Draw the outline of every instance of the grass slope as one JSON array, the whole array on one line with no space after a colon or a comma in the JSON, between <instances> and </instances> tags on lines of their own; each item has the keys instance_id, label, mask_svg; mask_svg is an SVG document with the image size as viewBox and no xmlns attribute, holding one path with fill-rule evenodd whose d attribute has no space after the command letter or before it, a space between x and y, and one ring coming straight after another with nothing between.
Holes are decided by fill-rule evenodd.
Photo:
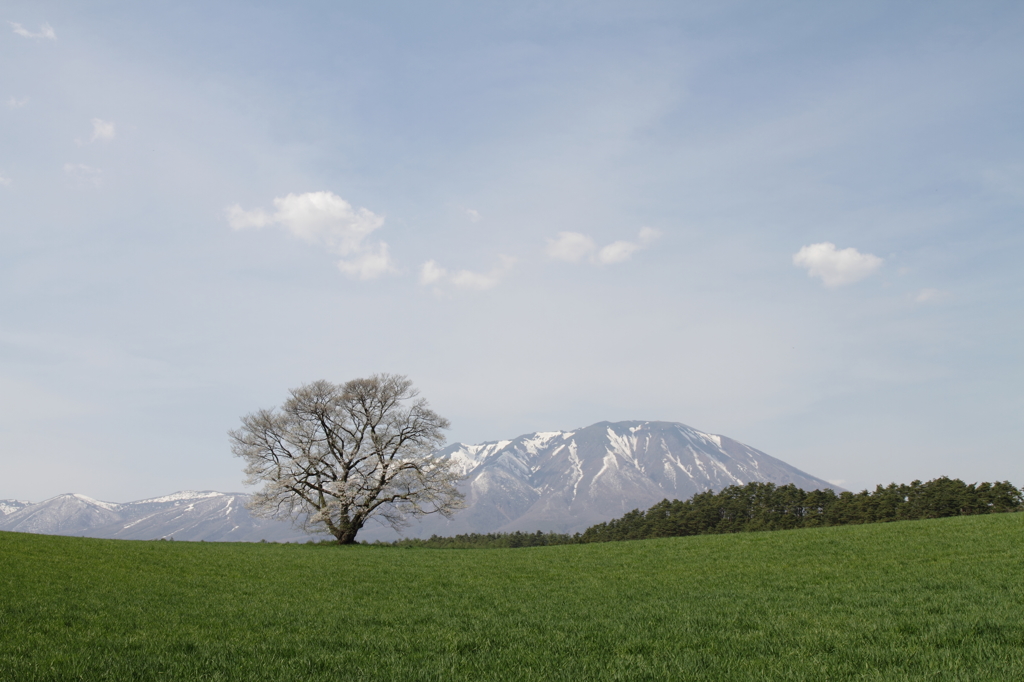
<instances>
[{"instance_id":1,"label":"grass slope","mask_svg":"<svg viewBox=\"0 0 1024 682\"><path fill-rule=\"evenodd\" d=\"M116 541L0 533L0 680L529 680L642 679L743 680L943 680L1024 679L1024 513L901 523L509 550L411 550L391 548Z\"/></svg>"}]
</instances>

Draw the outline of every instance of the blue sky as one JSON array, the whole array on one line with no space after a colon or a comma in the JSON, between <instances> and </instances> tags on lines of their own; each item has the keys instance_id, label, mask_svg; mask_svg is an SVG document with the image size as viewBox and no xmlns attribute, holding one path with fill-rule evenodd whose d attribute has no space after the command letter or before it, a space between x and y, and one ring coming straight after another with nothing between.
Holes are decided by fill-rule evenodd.
<instances>
[{"instance_id":1,"label":"blue sky","mask_svg":"<svg viewBox=\"0 0 1024 682\"><path fill-rule=\"evenodd\" d=\"M1024 314L1024 6L1014 2L922 3L47 3L6 2L0 34L0 498L40 499L72 491L119 502L184 489L241 490L241 462L230 455L226 433L248 411L281 403L290 388L321 378L339 382L377 372L406 373L452 425L450 441L477 442L610 420L670 420L729 436L850 489L944 475L1024 484Z\"/></svg>"}]
</instances>

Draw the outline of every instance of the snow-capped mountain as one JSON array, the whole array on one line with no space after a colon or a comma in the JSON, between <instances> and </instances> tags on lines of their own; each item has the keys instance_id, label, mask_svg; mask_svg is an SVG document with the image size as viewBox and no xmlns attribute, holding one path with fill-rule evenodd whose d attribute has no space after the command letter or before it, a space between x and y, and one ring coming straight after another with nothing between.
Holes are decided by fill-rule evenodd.
<instances>
[{"instance_id":1,"label":"snow-capped mountain","mask_svg":"<svg viewBox=\"0 0 1024 682\"><path fill-rule=\"evenodd\" d=\"M71 535L83 535L94 529L117 523L121 517L116 511L119 505L95 500L84 495L76 494L68 494L55 497L38 504L26 506L0 519L0 529L52 534Z\"/></svg>"},{"instance_id":2,"label":"snow-capped mountain","mask_svg":"<svg viewBox=\"0 0 1024 682\"><path fill-rule=\"evenodd\" d=\"M267 520L252 517L244 507L246 494L205 491L183 491L166 496L121 504L98 501L81 494L63 494L37 504L23 503L21 507L0 517L0 530L119 539L148 539L173 538L177 540L236 541L304 541L310 538L286 521ZM4 500L0 505L14 506L11 500Z\"/></svg>"},{"instance_id":3,"label":"snow-capped mountain","mask_svg":"<svg viewBox=\"0 0 1024 682\"><path fill-rule=\"evenodd\" d=\"M461 486L468 507L450 520L431 517L409 528L403 535L420 537L476 532L553 530L559 532L577 532L637 508L645 509L664 499L686 499L697 493L750 482L793 483L806 490L837 487L726 436L708 434L678 423L633 421L613 423L603 422L574 431L538 432L512 439L475 445L453 444L441 451L466 478ZM363 533L369 538L389 536L386 531L369 528Z\"/></svg>"},{"instance_id":4,"label":"snow-capped mountain","mask_svg":"<svg viewBox=\"0 0 1024 682\"><path fill-rule=\"evenodd\" d=\"M451 520L432 516L405 529L400 535L410 537L478 532L535 531L577 532L636 508L645 509L664 499L686 499L697 493L754 481L796 485L804 489L837 488L764 453L723 436L708 434L678 423L637 421L612 423L604 422L573 431L542 432L476 445L456 443L440 451L465 478L461 485L468 506ZM244 507L246 494L184 491L165 496L121 504L99 501L80 494L64 494L36 504L13 500L0 500L0 530L107 538L227 541L304 541L309 538L287 521L253 518ZM392 539L399 537L389 527L371 522L359 535L359 540Z\"/></svg>"}]
</instances>

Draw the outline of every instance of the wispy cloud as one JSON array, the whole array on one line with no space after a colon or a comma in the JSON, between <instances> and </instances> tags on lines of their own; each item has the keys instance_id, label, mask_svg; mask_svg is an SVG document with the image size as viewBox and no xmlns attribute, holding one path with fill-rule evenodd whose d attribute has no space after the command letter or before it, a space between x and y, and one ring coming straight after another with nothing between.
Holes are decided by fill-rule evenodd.
<instances>
[{"instance_id":1,"label":"wispy cloud","mask_svg":"<svg viewBox=\"0 0 1024 682\"><path fill-rule=\"evenodd\" d=\"M8 109L14 109L19 108L25 106L29 102L29 98L27 96L19 98L12 96L6 102Z\"/></svg>"},{"instance_id":2,"label":"wispy cloud","mask_svg":"<svg viewBox=\"0 0 1024 682\"><path fill-rule=\"evenodd\" d=\"M9 186L12 182L12 180L4 176L0 175L0 185L5 186Z\"/></svg>"},{"instance_id":3,"label":"wispy cloud","mask_svg":"<svg viewBox=\"0 0 1024 682\"><path fill-rule=\"evenodd\" d=\"M325 247L331 253L343 257L337 264L339 269L348 276L366 281L395 270L385 242L367 243L367 237L382 226L385 218L364 208L354 209L351 204L332 192L322 191L289 195L273 199L275 211L271 213L261 208L246 211L237 204L226 208L226 216L231 228L238 230L278 225L303 241Z\"/></svg>"},{"instance_id":4,"label":"wispy cloud","mask_svg":"<svg viewBox=\"0 0 1024 682\"><path fill-rule=\"evenodd\" d=\"M114 123L97 118L93 118L92 121L93 130L90 141L92 142L101 141L107 141L112 140L115 136L115 127Z\"/></svg>"},{"instance_id":5,"label":"wispy cloud","mask_svg":"<svg viewBox=\"0 0 1024 682\"><path fill-rule=\"evenodd\" d=\"M375 248L369 248L355 258L348 260L340 260L337 265L342 272L351 277L363 280L372 279L385 274L394 270L393 264L390 258L388 245L380 241Z\"/></svg>"},{"instance_id":6,"label":"wispy cloud","mask_svg":"<svg viewBox=\"0 0 1024 682\"><path fill-rule=\"evenodd\" d=\"M486 272L480 272L468 270L461 270L454 272L450 272L433 260L429 260L422 265L420 271L420 284L426 286L433 286L439 291L442 285L449 284L457 288L477 290L481 291L490 289L497 285L505 275L509 272L516 262L513 257L501 255L498 264Z\"/></svg>"},{"instance_id":7,"label":"wispy cloud","mask_svg":"<svg viewBox=\"0 0 1024 682\"><path fill-rule=\"evenodd\" d=\"M560 232L556 238L548 240L544 253L550 258L575 263L587 258L591 263L603 265L615 264L627 260L636 252L646 247L656 239L660 233L652 228L644 227L639 232L636 241L616 241L599 249L591 238L579 232Z\"/></svg>"},{"instance_id":8,"label":"wispy cloud","mask_svg":"<svg viewBox=\"0 0 1024 682\"><path fill-rule=\"evenodd\" d=\"M421 265L420 280L421 285L433 285L441 283L448 275L447 270L440 266L435 260L430 260Z\"/></svg>"},{"instance_id":9,"label":"wispy cloud","mask_svg":"<svg viewBox=\"0 0 1024 682\"><path fill-rule=\"evenodd\" d=\"M802 247L792 258L794 266L807 269L809 277L819 277L826 287L835 287L854 283L870 275L881 267L883 259L871 254L862 253L851 247L840 250L831 242L823 242Z\"/></svg>"},{"instance_id":10,"label":"wispy cloud","mask_svg":"<svg viewBox=\"0 0 1024 682\"><path fill-rule=\"evenodd\" d=\"M549 239L544 252L548 257L568 262L578 262L596 250L596 245L590 237L578 232L560 232L555 239Z\"/></svg>"},{"instance_id":11,"label":"wispy cloud","mask_svg":"<svg viewBox=\"0 0 1024 682\"><path fill-rule=\"evenodd\" d=\"M921 303L936 302L946 297L946 293L937 289L931 288L924 288L914 296L914 302Z\"/></svg>"},{"instance_id":12,"label":"wispy cloud","mask_svg":"<svg viewBox=\"0 0 1024 682\"><path fill-rule=\"evenodd\" d=\"M57 39L55 33L52 27L47 23L43 23L40 27L39 32L34 33L24 28L21 24L11 21L7 22L12 26L14 33L23 37L33 39L43 38L53 40Z\"/></svg>"},{"instance_id":13,"label":"wispy cloud","mask_svg":"<svg viewBox=\"0 0 1024 682\"><path fill-rule=\"evenodd\" d=\"M479 211L471 208L464 208L465 212L471 222L476 223L480 221L482 216Z\"/></svg>"},{"instance_id":14,"label":"wispy cloud","mask_svg":"<svg viewBox=\"0 0 1024 682\"><path fill-rule=\"evenodd\" d=\"M75 178L78 182L98 187L102 184L102 170L80 163L69 163L64 164L64 172L71 177Z\"/></svg>"},{"instance_id":15,"label":"wispy cloud","mask_svg":"<svg viewBox=\"0 0 1024 682\"><path fill-rule=\"evenodd\" d=\"M640 244L626 241L616 241L600 249L596 255L596 262L604 265L622 262L629 259L633 253L641 248Z\"/></svg>"}]
</instances>

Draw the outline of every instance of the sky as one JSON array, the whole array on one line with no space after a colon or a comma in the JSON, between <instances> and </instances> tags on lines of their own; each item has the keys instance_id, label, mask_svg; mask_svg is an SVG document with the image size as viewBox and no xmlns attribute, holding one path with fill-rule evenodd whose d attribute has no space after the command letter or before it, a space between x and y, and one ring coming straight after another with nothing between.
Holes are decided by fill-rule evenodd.
<instances>
[{"instance_id":1,"label":"sky","mask_svg":"<svg viewBox=\"0 0 1024 682\"><path fill-rule=\"evenodd\" d=\"M1020 2L291 2L9 2L0 20L0 497L38 501L69 491L119 503L186 489L242 491L242 462L231 454L227 434L246 413L282 404L290 389L318 379L340 382L381 372L406 374L451 426L449 442L474 443L607 421L665 420L728 436L851 490L941 476L1024 485L1024 9Z\"/></svg>"}]
</instances>

